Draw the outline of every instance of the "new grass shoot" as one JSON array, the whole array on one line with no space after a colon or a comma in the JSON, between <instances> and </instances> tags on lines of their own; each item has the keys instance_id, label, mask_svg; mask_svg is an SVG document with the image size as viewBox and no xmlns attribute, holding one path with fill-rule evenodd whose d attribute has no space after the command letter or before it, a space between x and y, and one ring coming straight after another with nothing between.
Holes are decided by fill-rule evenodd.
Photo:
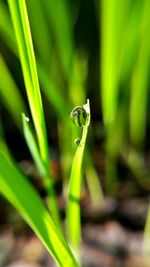
<instances>
[{"instance_id":1,"label":"new grass shoot","mask_svg":"<svg viewBox=\"0 0 150 267\"><path fill-rule=\"evenodd\" d=\"M90 107L89 100L86 101L88 102L84 105L75 107L71 113L71 117L75 125L82 128L82 134L80 140L79 138L75 140L77 147L72 165L72 166L69 189L68 194L68 202L66 214L66 229L67 233L68 241L74 253L74 254L78 260L79 263L80 261L80 254L81 232L80 210L80 198L81 190L82 176L82 172L81 170L84 150L88 131L88 129L90 122Z\"/></svg>"}]
</instances>

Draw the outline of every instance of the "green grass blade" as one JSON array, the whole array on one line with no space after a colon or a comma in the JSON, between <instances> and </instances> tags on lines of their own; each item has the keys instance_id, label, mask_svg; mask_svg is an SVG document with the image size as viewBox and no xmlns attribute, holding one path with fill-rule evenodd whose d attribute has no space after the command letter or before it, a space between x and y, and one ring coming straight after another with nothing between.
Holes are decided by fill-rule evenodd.
<instances>
[{"instance_id":1,"label":"green grass blade","mask_svg":"<svg viewBox=\"0 0 150 267\"><path fill-rule=\"evenodd\" d=\"M48 203L50 204L51 212L54 218L59 222L59 215L53 186L52 177L50 177L50 172L48 146L46 130L44 115L41 97L38 78L37 74L36 65L32 40L30 29L26 7L26 4L24 0L17 1L13 0L8 0L11 15L14 28L19 51L20 59L25 83L28 99L37 136L40 153L41 158L44 166L47 172L45 179L46 180L45 185L49 187L48 191L50 194Z\"/></svg>"},{"instance_id":2,"label":"green grass blade","mask_svg":"<svg viewBox=\"0 0 150 267\"><path fill-rule=\"evenodd\" d=\"M46 175L46 171L45 169L39 153L37 145L35 139L29 126L29 118L24 115L26 114L22 114L23 128L23 130L26 142L33 158L38 169L42 177L44 177Z\"/></svg>"},{"instance_id":3,"label":"green grass blade","mask_svg":"<svg viewBox=\"0 0 150 267\"><path fill-rule=\"evenodd\" d=\"M80 212L80 204L81 182L82 175L81 174L81 168L83 156L86 140L88 129L88 128L90 121L90 111L89 102L87 102L86 107L88 116L89 116L87 124L83 127L83 130L81 139L76 151L75 154L72 166L70 181L68 196L68 201L66 217L66 227L67 232L68 240L74 252L78 259L80 258L79 253L81 237L81 233Z\"/></svg>"},{"instance_id":4,"label":"green grass blade","mask_svg":"<svg viewBox=\"0 0 150 267\"><path fill-rule=\"evenodd\" d=\"M13 118L16 124L19 128L21 131L21 112L26 112L25 104L24 103L22 97L16 84L1 54L0 57L0 76L1 74L0 83L0 92L1 100L6 108L7 108L9 112Z\"/></svg>"},{"instance_id":5,"label":"green grass blade","mask_svg":"<svg viewBox=\"0 0 150 267\"><path fill-rule=\"evenodd\" d=\"M43 243L47 249L60 266L64 266L64 267L68 266L73 267L78 266L75 261L68 246L63 238L62 234L56 226L54 222L48 212L37 193L24 176L21 172L14 164L10 164L9 161L0 153L0 191L11 203L20 213L23 217L40 239Z\"/></svg>"},{"instance_id":6,"label":"green grass blade","mask_svg":"<svg viewBox=\"0 0 150 267\"><path fill-rule=\"evenodd\" d=\"M117 48L116 27L115 22L116 16L117 0L112 0L114 1L108 0L102 0L101 3L101 17L100 15L101 21L101 67L101 74L102 92L101 90L102 98L102 102L103 116L105 125L106 125L110 124L113 120L115 115L116 110L117 84L117 70L116 66L117 62L116 52Z\"/></svg>"},{"instance_id":7,"label":"green grass blade","mask_svg":"<svg viewBox=\"0 0 150 267\"><path fill-rule=\"evenodd\" d=\"M49 169L47 140L46 134L44 117L42 104L40 92L38 79L37 75L35 58L34 53L30 29L27 12L25 2L24 0L18 1L13 0L8 2L11 14L17 42L19 50L20 59L22 67L28 98L32 115L36 131L40 149L41 156L43 161L46 166L47 170Z\"/></svg>"},{"instance_id":8,"label":"green grass blade","mask_svg":"<svg viewBox=\"0 0 150 267\"><path fill-rule=\"evenodd\" d=\"M137 61L135 65L134 71L131 84L131 92L130 115L130 135L132 143L138 147L138 148L142 148L144 144L144 141L146 133L146 117L148 101L147 99L148 95L149 70L150 58L150 41L149 30L150 20L149 15L150 5L150 1L146 0L145 0L143 4L144 7L143 10L142 18L140 28L140 29L139 52L137 57Z\"/></svg>"},{"instance_id":9,"label":"green grass blade","mask_svg":"<svg viewBox=\"0 0 150 267\"><path fill-rule=\"evenodd\" d=\"M48 207L51 207L51 210L54 218L58 226L60 226L60 220L58 212L57 214L57 209L55 197L55 193L53 189L52 182L46 174L47 172L44 165L42 161L38 150L37 145L34 138L32 133L29 127L29 120L24 114L22 115L23 119L23 128L26 141L33 158L37 167L39 171L39 172L44 179L43 181L46 189L47 189L48 197L47 201Z\"/></svg>"}]
</instances>

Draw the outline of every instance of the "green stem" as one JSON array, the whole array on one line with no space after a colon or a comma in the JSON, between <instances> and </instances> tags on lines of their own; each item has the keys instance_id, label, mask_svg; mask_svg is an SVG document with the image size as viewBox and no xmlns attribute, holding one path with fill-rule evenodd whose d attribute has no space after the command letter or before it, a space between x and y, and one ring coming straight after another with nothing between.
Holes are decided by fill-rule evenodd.
<instances>
[{"instance_id":1,"label":"green stem","mask_svg":"<svg viewBox=\"0 0 150 267\"><path fill-rule=\"evenodd\" d=\"M86 125L83 127L81 139L80 143L78 145L74 158L72 166L70 182L68 197L69 197L68 202L66 214L66 223L68 240L73 251L73 252L80 263L80 254L81 232L80 208L80 202L81 186L82 178L81 169L86 139L88 131L88 127L90 122L90 112L89 114L89 119ZM86 104L89 105L89 103Z\"/></svg>"}]
</instances>

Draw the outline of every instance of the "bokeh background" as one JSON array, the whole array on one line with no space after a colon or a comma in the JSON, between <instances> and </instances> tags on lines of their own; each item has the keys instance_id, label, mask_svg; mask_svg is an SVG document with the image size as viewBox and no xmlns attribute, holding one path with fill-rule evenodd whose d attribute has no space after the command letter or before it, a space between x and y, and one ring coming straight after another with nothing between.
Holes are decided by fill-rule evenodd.
<instances>
[{"instance_id":1,"label":"bokeh background","mask_svg":"<svg viewBox=\"0 0 150 267\"><path fill-rule=\"evenodd\" d=\"M149 140L150 128L149 110L150 66L150 0L125 1L113 0L58 0L54 1L50 0L26 0L34 47L46 122L49 144L50 160L63 221L65 217L65 197L66 185L69 178L73 156L76 148L74 141L81 133L73 125L70 118L70 113L73 107L85 104L87 99L90 98L91 114L91 124L87 141L83 167L84 179L81 198L83 233L83 244L82 253L85 266L98 266L107 267L111 266L138 267L150 266L150 261L142 259L142 245L148 209L150 186L150 144ZM0 148L3 153L9 153L26 174L44 200L46 195L41 178L34 164L23 135L21 113L24 112L31 119L20 63L18 57L18 51L9 11L6 0L0 0ZM0 266L19 267L54 266L51 258L20 216L2 196L0 196Z\"/></svg>"}]
</instances>

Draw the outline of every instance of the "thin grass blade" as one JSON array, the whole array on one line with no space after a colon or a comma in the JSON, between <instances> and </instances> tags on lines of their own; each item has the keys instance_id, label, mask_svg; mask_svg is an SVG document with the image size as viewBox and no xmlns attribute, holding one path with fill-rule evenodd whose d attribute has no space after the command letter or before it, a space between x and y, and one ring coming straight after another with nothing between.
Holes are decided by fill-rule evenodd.
<instances>
[{"instance_id":1,"label":"thin grass blade","mask_svg":"<svg viewBox=\"0 0 150 267\"><path fill-rule=\"evenodd\" d=\"M130 135L132 143L133 144L137 147L141 149L144 145L144 141L146 133L146 124L147 120L146 116L148 104L148 99L147 101L148 93L149 72L150 58L150 41L149 30L150 20L149 15L150 5L150 1L146 0L143 4L143 10L141 23L140 28L140 29L139 52L134 70L132 79L131 84L131 92L130 115Z\"/></svg>"},{"instance_id":2,"label":"thin grass blade","mask_svg":"<svg viewBox=\"0 0 150 267\"><path fill-rule=\"evenodd\" d=\"M29 118L25 116L26 115L22 113L23 129L24 134L26 142L33 158L38 169L40 174L41 174L42 177L45 177L46 173L46 170L41 159L37 145L35 139L31 130L29 126Z\"/></svg>"},{"instance_id":3,"label":"thin grass blade","mask_svg":"<svg viewBox=\"0 0 150 267\"><path fill-rule=\"evenodd\" d=\"M36 65L34 52L28 17L25 0L16 1L14 0L8 0L8 3L10 10L11 15L16 37L17 43L19 50L20 60L22 68L26 89L29 103L34 124L37 136L41 159L46 170L45 185L48 187L47 190L50 194L48 203L50 204L51 213L59 225L60 224L59 213L56 201L52 178L50 175L49 154L48 149L48 144L46 130L44 115L38 79Z\"/></svg>"},{"instance_id":4,"label":"thin grass blade","mask_svg":"<svg viewBox=\"0 0 150 267\"><path fill-rule=\"evenodd\" d=\"M80 252L81 232L80 211L80 200L82 176L81 171L83 156L86 140L88 129L88 128L90 121L90 112L89 101L87 101L87 104L83 106L86 107L88 119L87 123L83 128L82 136L77 148L72 165L70 180L69 190L68 195L68 201L66 217L66 228L68 239L69 242L72 249L78 260L79 262L80 260Z\"/></svg>"}]
</instances>

